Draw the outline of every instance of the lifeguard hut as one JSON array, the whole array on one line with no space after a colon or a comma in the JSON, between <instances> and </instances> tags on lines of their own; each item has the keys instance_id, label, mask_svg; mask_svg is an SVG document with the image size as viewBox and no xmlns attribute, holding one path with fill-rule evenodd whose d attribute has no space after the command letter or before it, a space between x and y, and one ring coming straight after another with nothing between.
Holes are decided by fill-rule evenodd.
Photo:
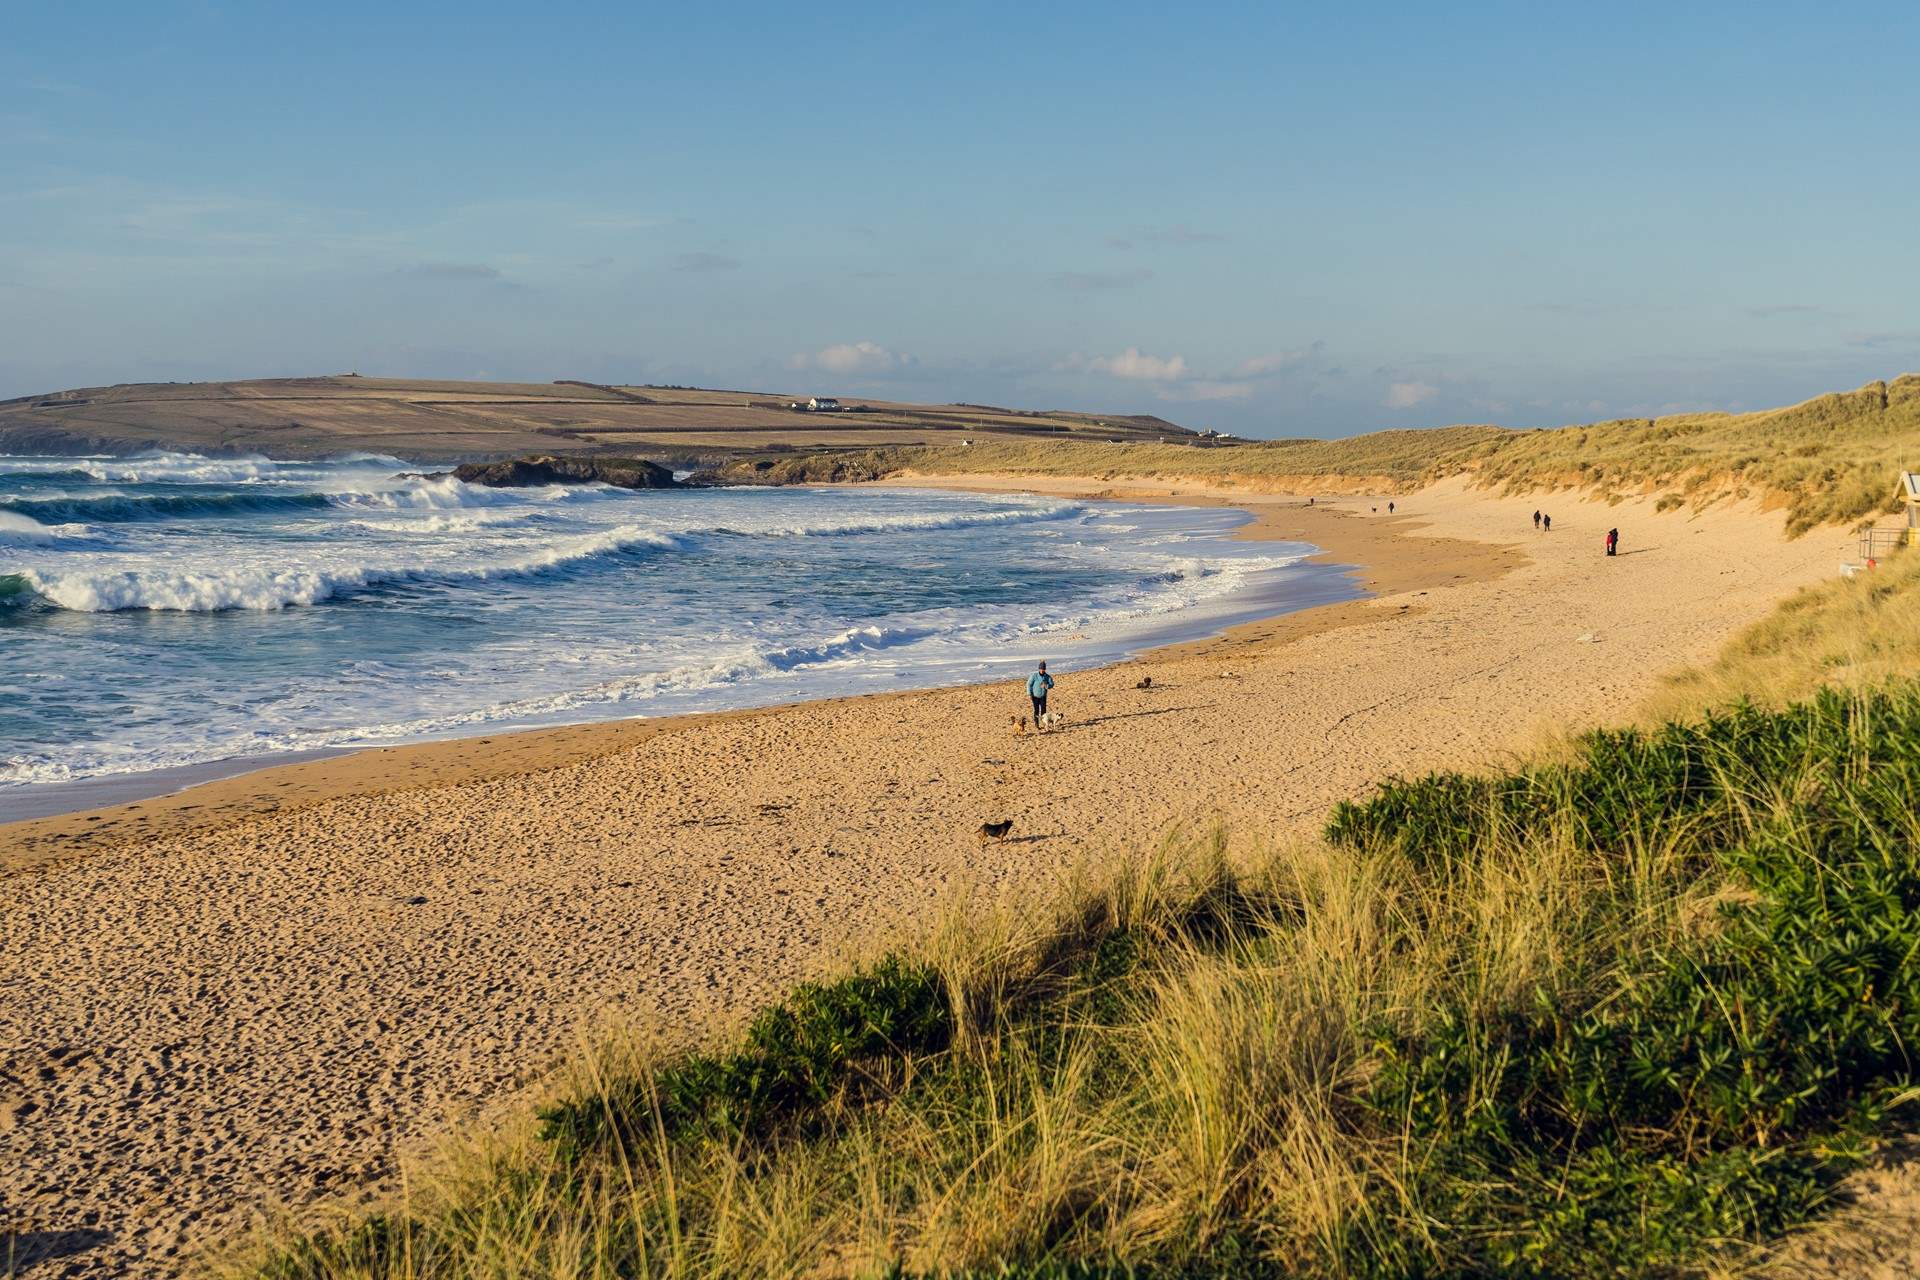
<instances>
[{"instance_id":1,"label":"lifeguard hut","mask_svg":"<svg viewBox=\"0 0 1920 1280\"><path fill-rule=\"evenodd\" d=\"M1920 473L1904 471L1900 475L1897 495L1903 501L1906 517L1904 527L1866 529L1860 533L1856 558L1842 565L1842 573L1848 577L1862 570L1874 568L1883 556L1904 547L1920 546Z\"/></svg>"}]
</instances>

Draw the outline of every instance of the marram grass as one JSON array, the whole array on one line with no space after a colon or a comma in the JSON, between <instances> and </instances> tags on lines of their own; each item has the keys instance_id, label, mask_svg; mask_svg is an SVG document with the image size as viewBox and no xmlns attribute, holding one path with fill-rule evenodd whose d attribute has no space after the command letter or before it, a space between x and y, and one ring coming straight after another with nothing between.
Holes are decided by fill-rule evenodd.
<instances>
[{"instance_id":1,"label":"marram grass","mask_svg":"<svg viewBox=\"0 0 1920 1280\"><path fill-rule=\"evenodd\" d=\"M726 1052L658 1058L608 1052L523 1131L476 1144L441 1163L382 1215L277 1240L244 1269L266 1277L961 1276L1574 1276L1680 1274L1719 1264L1821 1210L1835 1181L1885 1128L1915 1082L1907 1048L1920 1035L1919 690L1904 687L1821 693L1783 708L1745 706L1649 730L1591 734L1555 760L1505 775L1394 781L1334 814L1326 840L1282 846L1235 866L1219 841L1174 841L1040 917L963 920L836 982L798 988Z\"/></svg>"}]
</instances>

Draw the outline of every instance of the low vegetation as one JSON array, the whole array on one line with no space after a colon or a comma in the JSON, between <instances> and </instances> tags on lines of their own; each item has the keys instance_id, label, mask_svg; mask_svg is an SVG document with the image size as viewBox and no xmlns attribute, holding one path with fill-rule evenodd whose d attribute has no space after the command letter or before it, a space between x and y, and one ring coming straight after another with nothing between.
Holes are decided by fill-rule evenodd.
<instances>
[{"instance_id":1,"label":"low vegetation","mask_svg":"<svg viewBox=\"0 0 1920 1280\"><path fill-rule=\"evenodd\" d=\"M742 464L736 475L778 481L868 479L902 471L1092 476L1107 479L1197 479L1254 488L1313 485L1328 493L1359 487L1405 490L1456 474L1511 491L1574 488L1620 498L1667 490L1663 504L1701 506L1727 498L1750 497L1787 508L1791 533L1832 522L1855 521L1894 509L1894 483L1900 471L1920 465L1920 375L1905 376L1784 408L1745 414L1703 413L1529 431L1473 426L1380 432L1346 439L1239 442L1207 448L1186 444L1002 441L876 450Z\"/></svg>"},{"instance_id":2,"label":"low vegetation","mask_svg":"<svg viewBox=\"0 0 1920 1280\"><path fill-rule=\"evenodd\" d=\"M1825 689L1872 690L1913 674L1920 665L1920 554L1899 552L1882 561L1877 569L1848 578L1839 576L1791 596L1771 614L1732 638L1714 662L1671 676L1646 706L1647 719L1655 721L1697 714L1708 708L1744 699L1776 709Z\"/></svg>"},{"instance_id":3,"label":"low vegetation","mask_svg":"<svg viewBox=\"0 0 1920 1280\"><path fill-rule=\"evenodd\" d=\"M267 1277L727 1276L1588 1276L1680 1272L1809 1218L1908 1097L1917 1071L1906 1050L1920 1032L1920 688L1826 689L1782 707L1741 706L1654 728L1595 732L1553 759L1505 774L1398 780L1332 814L1325 838L1230 863L1219 839L1176 841L1041 920L986 912L763 1012L733 1048L688 1056L611 1055L583 1073L525 1134L469 1152L384 1215L281 1243L252 1273Z\"/></svg>"},{"instance_id":4,"label":"low vegetation","mask_svg":"<svg viewBox=\"0 0 1920 1280\"><path fill-rule=\"evenodd\" d=\"M1298 483L1318 479L1333 488L1346 484L1412 488L1470 456L1475 448L1491 445L1513 433L1489 425L1380 432L1338 440L1305 439L1231 443L1203 446L1185 443L980 440L972 444L877 449L741 462L728 470L730 478L776 483L796 483L875 479L905 471L928 473L1002 473L1104 478L1119 481L1148 478L1195 479L1250 485Z\"/></svg>"}]
</instances>

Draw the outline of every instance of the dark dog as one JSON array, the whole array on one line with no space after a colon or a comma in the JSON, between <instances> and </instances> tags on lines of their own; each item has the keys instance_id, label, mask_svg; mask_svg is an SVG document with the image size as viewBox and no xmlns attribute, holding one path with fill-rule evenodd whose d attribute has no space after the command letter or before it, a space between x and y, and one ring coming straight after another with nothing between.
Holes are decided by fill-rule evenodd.
<instances>
[{"instance_id":1,"label":"dark dog","mask_svg":"<svg viewBox=\"0 0 1920 1280\"><path fill-rule=\"evenodd\" d=\"M978 830L978 838L983 845L989 838L1003 842L1011 832L1013 825L1012 819L995 822L988 822L982 823Z\"/></svg>"},{"instance_id":2,"label":"dark dog","mask_svg":"<svg viewBox=\"0 0 1920 1280\"><path fill-rule=\"evenodd\" d=\"M1143 677L1134 687L1141 690L1150 689L1153 683L1152 677L1149 675Z\"/></svg>"}]
</instances>

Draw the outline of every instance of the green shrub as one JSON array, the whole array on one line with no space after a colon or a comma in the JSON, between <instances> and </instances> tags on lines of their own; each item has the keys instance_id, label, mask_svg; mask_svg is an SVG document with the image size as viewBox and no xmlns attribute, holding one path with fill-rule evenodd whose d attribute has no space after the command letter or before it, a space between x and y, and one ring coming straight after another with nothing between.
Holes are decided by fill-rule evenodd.
<instances>
[{"instance_id":1,"label":"green shrub","mask_svg":"<svg viewBox=\"0 0 1920 1280\"><path fill-rule=\"evenodd\" d=\"M677 1134L691 1130L733 1137L759 1137L777 1124L815 1110L859 1083L862 1062L934 1053L946 1047L954 1025L944 986L935 971L891 954L867 971L830 984L802 984L787 1001L763 1010L749 1026L744 1047L730 1054L692 1054L663 1068L650 1078L617 1082L606 1094L562 1103L540 1111L541 1138L554 1143L564 1161L654 1131L657 1125Z\"/></svg>"},{"instance_id":2,"label":"green shrub","mask_svg":"<svg viewBox=\"0 0 1920 1280\"><path fill-rule=\"evenodd\" d=\"M1663 955L1639 956L1581 1009L1546 991L1523 1010L1443 1009L1417 1036L1385 1035L1370 1106L1433 1151L1420 1194L1441 1205L1466 1239L1440 1250L1472 1274L1588 1274L1650 1258L1680 1258L1707 1240L1755 1238L1806 1215L1845 1160L1854 1134L1870 1132L1917 1073L1909 1049L1920 1035L1920 877L1914 804L1920 797L1920 706L1911 691L1853 699L1834 691L1777 714L1747 708L1651 734L1591 734L1574 763L1498 780L1435 778L1391 785L1369 803L1342 807L1332 826L1337 839L1397 839L1430 864L1471 860L1483 843L1568 820L1598 846L1624 849L1654 839L1661 823L1686 823L1700 870L1740 888L1695 940ZM1551 794L1571 800L1576 816L1541 800ZM1382 1274L1431 1274L1422 1262Z\"/></svg>"}]
</instances>

